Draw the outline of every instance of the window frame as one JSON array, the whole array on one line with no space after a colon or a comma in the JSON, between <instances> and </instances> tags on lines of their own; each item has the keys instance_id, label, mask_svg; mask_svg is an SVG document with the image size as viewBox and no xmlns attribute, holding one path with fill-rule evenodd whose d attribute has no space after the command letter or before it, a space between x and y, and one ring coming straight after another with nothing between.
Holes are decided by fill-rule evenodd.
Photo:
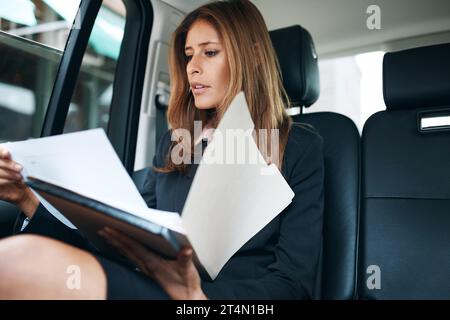
<instances>
[{"instance_id":1,"label":"window frame","mask_svg":"<svg viewBox=\"0 0 450 320\"><path fill-rule=\"evenodd\" d=\"M149 44L153 21L153 9L149 0L123 0L127 12L124 33L116 68L107 134L114 148L129 174L133 173L140 111ZM65 122L90 35L99 11L103 2L102 0L81 0L80 6L75 19L78 23L73 26L69 35L66 45L56 76L42 128L41 137L63 134Z\"/></svg>"}]
</instances>

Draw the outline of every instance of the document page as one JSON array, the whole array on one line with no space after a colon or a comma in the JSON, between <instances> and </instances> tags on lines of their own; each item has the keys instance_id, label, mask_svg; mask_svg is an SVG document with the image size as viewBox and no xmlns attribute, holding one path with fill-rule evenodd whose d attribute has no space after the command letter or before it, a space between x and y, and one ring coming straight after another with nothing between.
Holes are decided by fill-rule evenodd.
<instances>
[{"instance_id":1,"label":"document page","mask_svg":"<svg viewBox=\"0 0 450 320\"><path fill-rule=\"evenodd\" d=\"M24 178L33 177L69 190L89 198L106 204L168 227L172 227L181 232L181 223L179 214L148 208L133 181L125 169L102 128L88 130L42 138L3 144L11 153L13 160L21 164L24 168L23 174Z\"/></svg>"},{"instance_id":2,"label":"document page","mask_svg":"<svg viewBox=\"0 0 450 320\"><path fill-rule=\"evenodd\" d=\"M214 279L227 261L250 239L282 211L292 200L295 195L274 163L268 166L261 154L251 134L254 127L243 93L239 93L230 106L214 133L212 140L206 149L191 186L182 215L182 222L187 235L197 254L210 276ZM236 161L226 161L232 154Z\"/></svg>"}]
</instances>

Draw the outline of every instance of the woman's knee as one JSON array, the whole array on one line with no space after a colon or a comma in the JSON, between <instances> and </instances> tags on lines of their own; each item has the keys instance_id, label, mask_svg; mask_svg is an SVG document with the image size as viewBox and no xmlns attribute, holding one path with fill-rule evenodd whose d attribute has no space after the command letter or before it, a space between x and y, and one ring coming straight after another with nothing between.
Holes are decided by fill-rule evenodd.
<instances>
[{"instance_id":1,"label":"woman's knee","mask_svg":"<svg viewBox=\"0 0 450 320\"><path fill-rule=\"evenodd\" d=\"M30 257L39 253L46 249L46 238L36 235L18 235L5 238L0 241L0 270L5 271L5 269L8 265L13 264L17 265L16 263L23 259L29 259ZM0 275L4 273L2 272Z\"/></svg>"},{"instance_id":2,"label":"woman's knee","mask_svg":"<svg viewBox=\"0 0 450 320\"><path fill-rule=\"evenodd\" d=\"M29 296L69 299L71 298L96 299L104 298L106 293L106 278L102 268L96 259L89 253L56 240L36 235L19 235L0 240L0 287L0 291L9 290L27 290ZM26 292L19 292L21 298Z\"/></svg>"},{"instance_id":3,"label":"woman's knee","mask_svg":"<svg viewBox=\"0 0 450 320\"><path fill-rule=\"evenodd\" d=\"M56 262L54 258L58 257L62 258L68 254L64 250L65 244L50 238L44 237L39 235L25 234L5 238L0 241L0 269L5 268L9 265L14 265L14 269L17 270L23 267L34 269L33 265L38 264Z\"/></svg>"}]
</instances>

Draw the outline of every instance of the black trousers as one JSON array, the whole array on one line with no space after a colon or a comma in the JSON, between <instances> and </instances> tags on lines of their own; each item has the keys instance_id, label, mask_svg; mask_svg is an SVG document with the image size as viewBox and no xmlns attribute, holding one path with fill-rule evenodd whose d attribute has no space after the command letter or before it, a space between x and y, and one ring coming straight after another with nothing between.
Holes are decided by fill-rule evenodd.
<instances>
[{"instance_id":1,"label":"black trousers","mask_svg":"<svg viewBox=\"0 0 450 320\"><path fill-rule=\"evenodd\" d=\"M107 279L107 300L134 300L143 299L150 300L154 299L159 300L166 300L170 298L166 292L152 279L139 272L117 262L108 259L99 254L93 253L93 254L100 263L105 272Z\"/></svg>"}]
</instances>

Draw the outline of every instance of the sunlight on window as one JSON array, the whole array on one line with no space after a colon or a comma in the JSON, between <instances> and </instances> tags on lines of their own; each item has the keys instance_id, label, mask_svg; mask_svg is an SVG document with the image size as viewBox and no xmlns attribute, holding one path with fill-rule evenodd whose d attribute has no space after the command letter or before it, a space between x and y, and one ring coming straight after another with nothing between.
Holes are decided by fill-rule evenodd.
<instances>
[{"instance_id":1,"label":"sunlight on window","mask_svg":"<svg viewBox=\"0 0 450 320\"><path fill-rule=\"evenodd\" d=\"M361 125L373 114L379 111L386 109L383 98L382 65L384 52L378 51L357 55L355 58L361 72L360 87L361 96L360 97L360 113Z\"/></svg>"},{"instance_id":2,"label":"sunlight on window","mask_svg":"<svg viewBox=\"0 0 450 320\"><path fill-rule=\"evenodd\" d=\"M305 113L326 111L339 113L351 118L361 132L365 122L373 113L385 109L382 90L382 63L384 52L378 51L351 56L319 60L319 67L321 87L321 92L318 101L312 106L306 109Z\"/></svg>"}]
</instances>

